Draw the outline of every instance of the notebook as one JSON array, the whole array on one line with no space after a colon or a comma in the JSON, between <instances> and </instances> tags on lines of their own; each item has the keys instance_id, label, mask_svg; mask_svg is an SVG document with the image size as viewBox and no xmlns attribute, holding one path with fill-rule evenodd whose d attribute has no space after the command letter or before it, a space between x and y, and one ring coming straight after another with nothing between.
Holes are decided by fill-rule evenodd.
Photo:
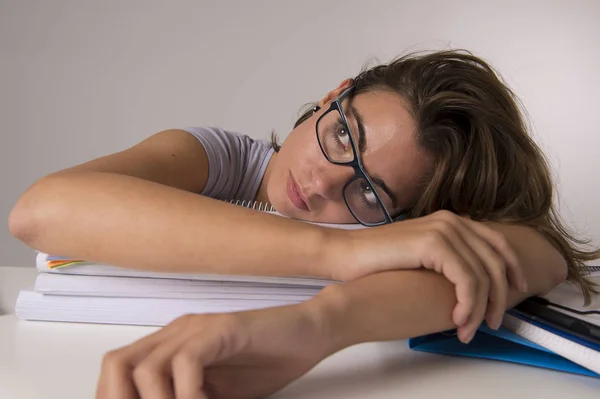
<instances>
[{"instance_id":1,"label":"notebook","mask_svg":"<svg viewBox=\"0 0 600 399\"><path fill-rule=\"evenodd\" d=\"M597 347L576 339L569 339L565 335L549 326L527 320L510 310L505 316L501 328L496 331L489 328L484 323L479 329L473 340L468 344L461 343L455 334L455 330L413 338L409 340L409 347L414 350L434 353L499 360L535 366L595 377L600 377L600 352ZM543 297L552 301L580 310L600 310L600 299L596 295L588 308L583 307L583 297L573 284L564 283ZM600 317L595 316L580 317L596 325L600 325ZM600 275L593 275L592 279L600 284Z\"/></svg>"},{"instance_id":2,"label":"notebook","mask_svg":"<svg viewBox=\"0 0 600 399\"><path fill-rule=\"evenodd\" d=\"M545 298L534 297L529 298L508 311L514 316L569 340L579 343L595 350L600 350L600 324L597 325L554 309L555 304L545 303ZM600 311L593 316L600 317Z\"/></svg>"},{"instance_id":3,"label":"notebook","mask_svg":"<svg viewBox=\"0 0 600 399\"><path fill-rule=\"evenodd\" d=\"M433 334L409 339L409 347L413 350L432 353L497 360L539 367L595 377L600 377L600 353L555 335L521 320L511 315L506 315L502 327L496 331L482 325L471 342L466 345L460 342L452 332Z\"/></svg>"}]
</instances>

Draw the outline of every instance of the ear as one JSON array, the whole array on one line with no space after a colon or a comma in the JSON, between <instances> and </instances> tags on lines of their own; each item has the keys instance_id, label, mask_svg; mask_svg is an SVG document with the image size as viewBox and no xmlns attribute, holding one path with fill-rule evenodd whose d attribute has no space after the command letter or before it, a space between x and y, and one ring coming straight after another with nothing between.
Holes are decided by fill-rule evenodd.
<instances>
[{"instance_id":1,"label":"ear","mask_svg":"<svg viewBox=\"0 0 600 399\"><path fill-rule=\"evenodd\" d=\"M335 100L342 92L353 84L353 79L349 78L341 82L339 86L335 89L331 91L324 97L319 101L318 106L323 109L327 104Z\"/></svg>"}]
</instances>

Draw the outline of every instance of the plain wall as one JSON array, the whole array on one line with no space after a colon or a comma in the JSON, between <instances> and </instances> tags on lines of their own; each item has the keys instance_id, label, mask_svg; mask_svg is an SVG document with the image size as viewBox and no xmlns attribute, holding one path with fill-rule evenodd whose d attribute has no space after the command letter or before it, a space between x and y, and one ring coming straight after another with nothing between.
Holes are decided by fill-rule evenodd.
<instances>
[{"instance_id":1,"label":"plain wall","mask_svg":"<svg viewBox=\"0 0 600 399\"><path fill-rule=\"evenodd\" d=\"M488 60L499 70L527 107L535 138L546 151L557 179L561 213L570 225L600 244L600 210L595 206L600 195L598 145L600 141L600 1L551 0L507 1L401 1L397 0L303 1L66 1L0 1L0 179L2 189L0 199L0 265L33 266L34 252L10 236L6 221L16 199L35 180L51 172L125 148L162 129L211 124L265 139L273 129L283 137L289 133L303 103L317 100L345 78L355 76L366 61L376 56L382 63L407 50L465 48Z\"/></svg>"}]
</instances>

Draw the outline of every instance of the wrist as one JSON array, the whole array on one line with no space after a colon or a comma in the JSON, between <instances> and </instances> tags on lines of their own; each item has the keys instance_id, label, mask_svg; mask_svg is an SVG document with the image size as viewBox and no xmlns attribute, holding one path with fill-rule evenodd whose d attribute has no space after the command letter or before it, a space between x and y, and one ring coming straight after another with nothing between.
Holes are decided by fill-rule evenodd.
<instances>
[{"instance_id":1,"label":"wrist","mask_svg":"<svg viewBox=\"0 0 600 399\"><path fill-rule=\"evenodd\" d=\"M349 318L348 317L349 302L345 296L342 284L331 284L323 289L318 295L300 305L309 319L311 324L316 332L317 340L323 344L322 351L326 357L338 351L356 343L353 336L353 330L352 326L348 325Z\"/></svg>"},{"instance_id":2,"label":"wrist","mask_svg":"<svg viewBox=\"0 0 600 399\"><path fill-rule=\"evenodd\" d=\"M364 261L358 256L361 254L360 245L363 241L361 234L364 233L363 229L349 230L334 228L327 228L327 237L325 241L322 264L329 278L340 281L351 281L363 275L361 272L365 267Z\"/></svg>"}]
</instances>

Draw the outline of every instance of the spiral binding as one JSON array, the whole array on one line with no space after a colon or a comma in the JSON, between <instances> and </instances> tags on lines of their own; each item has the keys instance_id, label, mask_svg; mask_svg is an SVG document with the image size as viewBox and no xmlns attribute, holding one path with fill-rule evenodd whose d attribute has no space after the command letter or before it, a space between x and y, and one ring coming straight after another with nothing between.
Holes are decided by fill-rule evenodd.
<instances>
[{"instance_id":1,"label":"spiral binding","mask_svg":"<svg viewBox=\"0 0 600 399\"><path fill-rule=\"evenodd\" d=\"M237 200L231 199L233 200L226 200L225 202L251 209L257 210L265 212L275 212L275 208L271 204L267 202L257 201Z\"/></svg>"},{"instance_id":2,"label":"spiral binding","mask_svg":"<svg viewBox=\"0 0 600 399\"><path fill-rule=\"evenodd\" d=\"M584 266L583 269L584 274L589 275L593 275L600 274L600 266Z\"/></svg>"}]
</instances>

